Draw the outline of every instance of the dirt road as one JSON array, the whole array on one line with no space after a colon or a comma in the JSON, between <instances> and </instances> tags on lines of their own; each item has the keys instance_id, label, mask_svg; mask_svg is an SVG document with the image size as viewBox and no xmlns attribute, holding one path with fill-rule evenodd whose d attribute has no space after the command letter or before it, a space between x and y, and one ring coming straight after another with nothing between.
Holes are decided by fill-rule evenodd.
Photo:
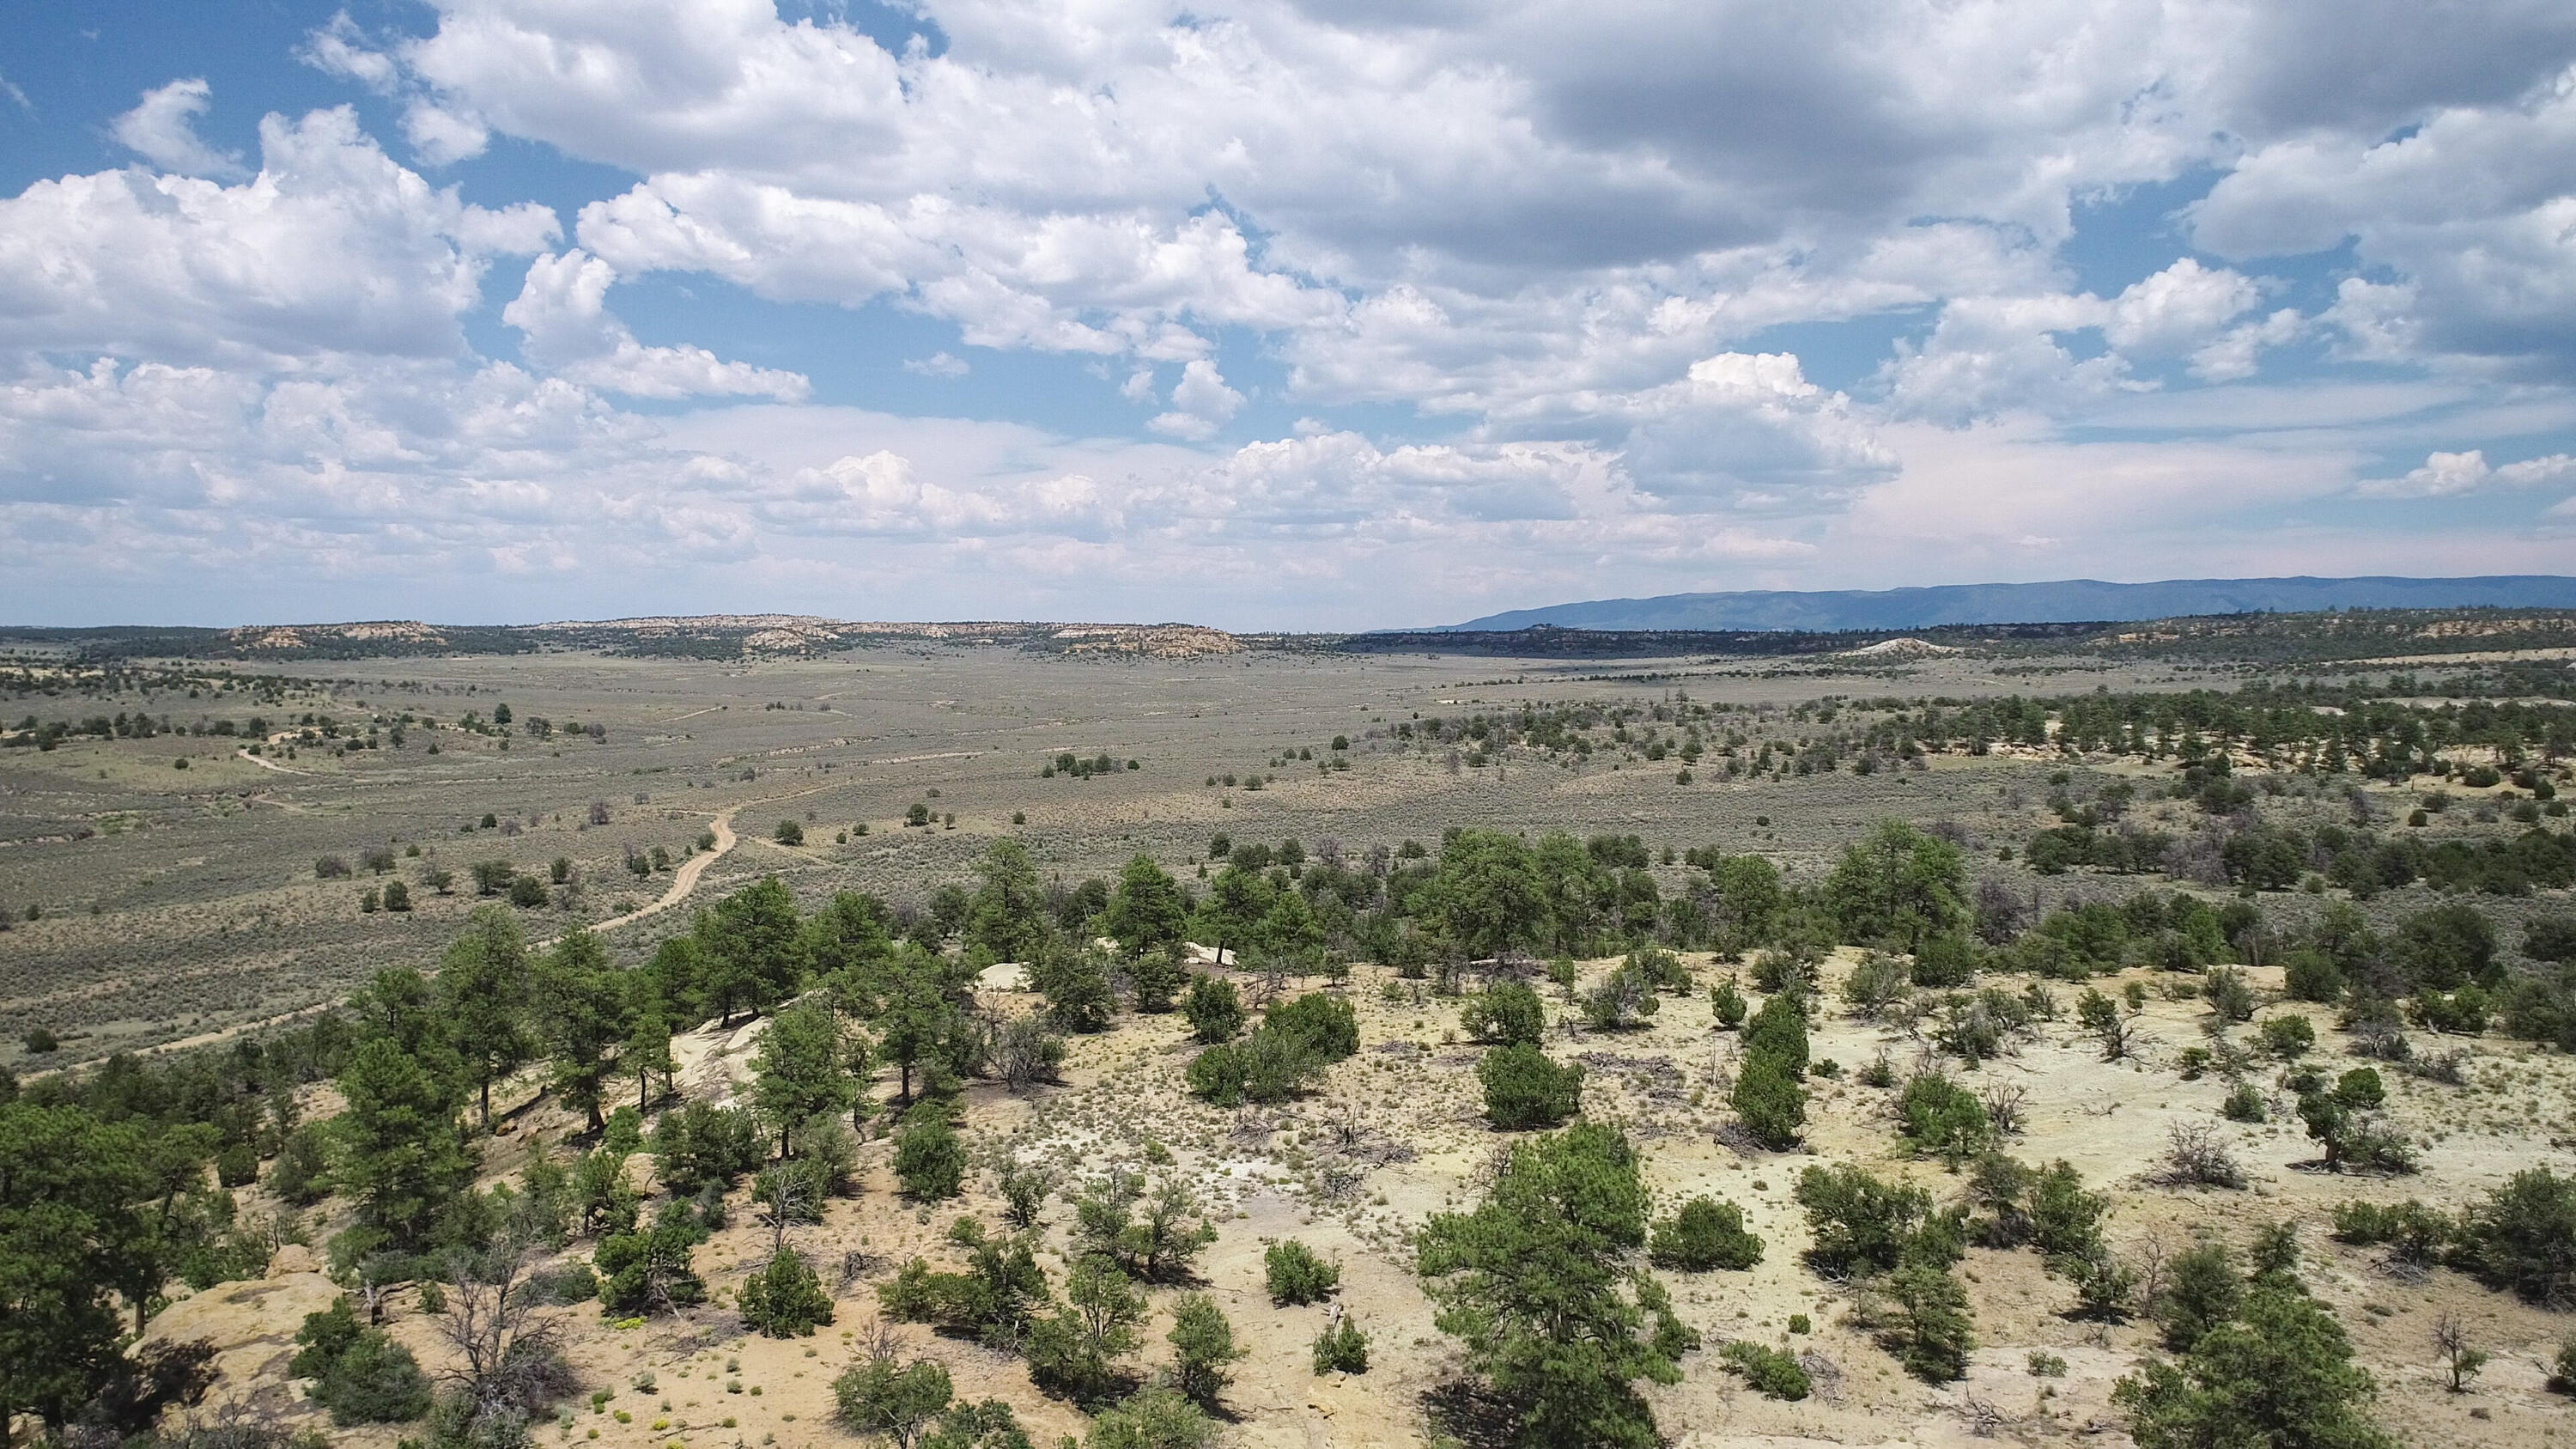
<instances>
[{"instance_id":1,"label":"dirt road","mask_svg":"<svg viewBox=\"0 0 2576 1449\"><path fill-rule=\"evenodd\" d=\"M732 818L743 806L738 805L723 810L710 819L709 828L717 840L713 848L690 857L677 868L672 883L663 895L655 901L628 913L596 923L589 929L605 932L668 909L684 901L694 889L703 873L717 860L732 850L739 840L731 825Z\"/></svg>"}]
</instances>

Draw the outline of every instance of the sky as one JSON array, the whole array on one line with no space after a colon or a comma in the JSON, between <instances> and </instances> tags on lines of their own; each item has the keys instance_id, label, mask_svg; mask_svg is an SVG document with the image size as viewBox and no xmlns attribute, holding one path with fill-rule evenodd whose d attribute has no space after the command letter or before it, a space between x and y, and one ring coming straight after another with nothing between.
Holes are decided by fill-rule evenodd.
<instances>
[{"instance_id":1,"label":"sky","mask_svg":"<svg viewBox=\"0 0 2576 1449\"><path fill-rule=\"evenodd\" d=\"M1706 590L2296 574L2576 573L2576 7L2563 0L1683 0L920 0L212 0L15 4L0 74L0 622L217 624L395 618L471 623L713 612L1199 622L1240 629L1400 628L1576 599Z\"/></svg>"}]
</instances>

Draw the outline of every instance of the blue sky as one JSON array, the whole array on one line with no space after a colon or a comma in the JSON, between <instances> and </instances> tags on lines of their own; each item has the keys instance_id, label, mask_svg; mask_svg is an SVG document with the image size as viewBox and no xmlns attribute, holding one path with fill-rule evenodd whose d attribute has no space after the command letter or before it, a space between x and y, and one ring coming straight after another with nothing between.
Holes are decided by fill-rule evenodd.
<instances>
[{"instance_id":1,"label":"blue sky","mask_svg":"<svg viewBox=\"0 0 2576 1449\"><path fill-rule=\"evenodd\" d=\"M0 616L23 623L417 617L461 622L710 611L910 617L1180 618L1251 629L1436 623L1566 599L1724 588L1839 588L2043 578L2576 571L2576 14L2562 4L2085 3L1950 6L1251 4L482 0L232 3L19 6L0 88L0 521L11 551Z\"/></svg>"}]
</instances>

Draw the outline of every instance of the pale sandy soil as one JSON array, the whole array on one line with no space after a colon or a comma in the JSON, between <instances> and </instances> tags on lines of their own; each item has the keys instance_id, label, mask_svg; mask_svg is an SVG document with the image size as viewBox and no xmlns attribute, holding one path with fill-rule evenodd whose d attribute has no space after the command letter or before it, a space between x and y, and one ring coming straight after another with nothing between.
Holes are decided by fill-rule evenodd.
<instances>
[{"instance_id":1,"label":"pale sandy soil","mask_svg":"<svg viewBox=\"0 0 2576 1449\"><path fill-rule=\"evenodd\" d=\"M1361 968L1348 988L1362 1015L1363 1048L1314 1097L1273 1108L1210 1109L1186 1097L1179 1078L1191 1052L1178 1018L1123 1018L1116 1031L1076 1041L1064 1084L1020 1099L985 1086L972 1091L968 1140L988 1164L1005 1152L1083 1180L1118 1164L1189 1181L1222 1229L1199 1271L1251 1351L1227 1397L1229 1442L1246 1446L1407 1445L1431 1442L1426 1396L1456 1375L1459 1359L1411 1275L1407 1236L1435 1211L1472 1204L1478 1175L1504 1140L1478 1117L1473 1047L1454 1040L1457 1006ZM2396 1182L2325 1175L2282 1101L2271 1125L2222 1125L2251 1181L2243 1192L2172 1191L2146 1181L2172 1122L2216 1122L2223 1081L2180 1082L2174 1056L2199 1039L2200 1004L2157 998L2146 1011L2150 1043L2141 1062L2105 1066L2068 1019L1964 1081L2026 1085L2028 1125L2009 1150L2032 1163L2064 1158L2116 1198L2106 1234L2124 1255L2212 1233L2241 1248L2257 1227L2286 1218L2299 1223L2312 1289L2336 1311L2383 1388L2381 1412L2404 1444L2544 1445L2564 1438L2568 1402L2543 1390L2543 1361L2573 1324L2444 1271L2410 1283L2326 1236L2330 1207L2351 1196L2457 1206L2528 1164L2564 1165L2576 1077L2565 1058L2483 1038L2464 1088L2389 1076L2394 1116L2419 1141L2424 1172ZM1753 1396L1705 1350L1687 1359L1683 1384L1649 1392L1665 1431L1680 1446L1967 1445L1983 1427L2006 1443L2125 1442L2108 1394L2153 1342L2147 1324L2104 1327L2068 1318L2074 1294L2030 1253L1972 1249L1961 1269L1976 1309L1978 1346L1967 1382L1935 1387L1912 1380L1848 1317L1852 1298L1799 1263L1807 1232L1790 1192L1802 1166L1854 1160L1956 1197L1962 1180L1897 1152L1886 1090L1819 1079L1807 1152L1742 1155L1716 1138L1734 1045L1700 996L1667 997L1648 1030L1603 1037L1558 1024L1548 1049L1587 1062L1586 1113L1624 1124L1643 1152L1649 1185L1667 1205L1703 1191L1740 1203L1768 1251L1753 1271L1662 1275L1709 1345L1744 1336L1818 1356L1829 1389L1800 1404ZM696 1254L715 1300L690 1314L621 1330L587 1306L561 1311L585 1384L617 1391L602 1413L577 1400L566 1443L823 1445L850 1438L830 1423L830 1384L876 1321L873 1287L915 1253L950 1262L944 1229L961 1212L1000 1221L989 1172L977 1174L964 1201L917 1208L894 1194L881 1139L862 1148L862 1191L790 1238L834 1285L851 1262L836 1323L808 1341L747 1338L725 1301L768 1244L748 1210ZM295 1415L282 1371L295 1325L333 1291L293 1248L270 1279L224 1286L175 1305L154 1322L154 1337L212 1336L222 1348L223 1394ZM1369 1374L1316 1378L1306 1360L1327 1308L1272 1308L1261 1288L1264 1244L1295 1235L1345 1266L1339 1301L1373 1336ZM1020 1360L905 1325L903 1342L948 1364L961 1394L1010 1400L1042 1444L1081 1427L1080 1415L1032 1390ZM684 1040L683 1091L722 1101L758 1043L759 1026ZM2443 1392L2428 1335L2443 1310L2456 1310L2495 1359L2470 1394ZM1892 1029L1835 1016L1815 1033L1815 1055L1855 1070L1884 1048L1902 1072L1922 1049ZM576 1125L542 1102L522 1112L486 1159L501 1170ZM405 1305L394 1328L435 1369L448 1363L428 1320ZM1168 1289L1158 1289L1141 1369L1167 1362ZM2323 1065L2340 1070L2340 1037L2313 1008L2274 1004L2317 1017ZM1060 1199L1047 1209L1048 1241L1060 1253L1071 1212ZM335 1431L335 1442L390 1447L394 1431ZM2064 1358L2064 1377L2031 1376L2034 1350ZM1814 1331L1788 1335L1788 1315L1802 1311ZM1027 997L991 992L1004 1009L1025 1009Z\"/></svg>"}]
</instances>

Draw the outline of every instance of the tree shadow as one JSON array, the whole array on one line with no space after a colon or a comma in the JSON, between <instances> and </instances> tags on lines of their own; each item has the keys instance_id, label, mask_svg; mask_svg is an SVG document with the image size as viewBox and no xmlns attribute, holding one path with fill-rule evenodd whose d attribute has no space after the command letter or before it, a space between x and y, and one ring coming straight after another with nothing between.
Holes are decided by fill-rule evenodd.
<instances>
[{"instance_id":1,"label":"tree shadow","mask_svg":"<svg viewBox=\"0 0 2576 1449\"><path fill-rule=\"evenodd\" d=\"M1446 1381L1425 1392L1422 1401L1432 1429L1468 1449L1508 1449L1519 1440L1520 1416L1513 1404L1477 1380L1463 1376Z\"/></svg>"}]
</instances>

